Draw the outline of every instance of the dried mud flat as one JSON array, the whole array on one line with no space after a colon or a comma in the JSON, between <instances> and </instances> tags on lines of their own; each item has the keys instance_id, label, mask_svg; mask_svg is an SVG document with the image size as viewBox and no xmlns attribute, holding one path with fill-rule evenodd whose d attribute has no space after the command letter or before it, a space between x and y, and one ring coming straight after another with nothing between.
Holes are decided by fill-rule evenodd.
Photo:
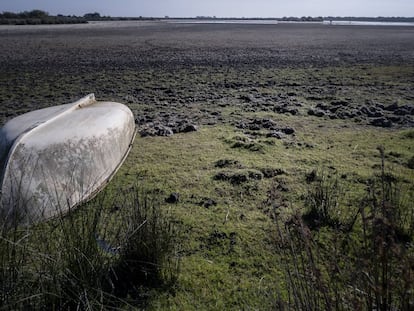
<instances>
[{"instance_id":1,"label":"dried mud flat","mask_svg":"<svg viewBox=\"0 0 414 311\"><path fill-rule=\"evenodd\" d=\"M332 26L317 24L244 25L240 24L183 24L160 22L110 22L87 25L20 27L0 26L0 100L2 107L0 114L0 125L16 115L35 109L69 102L94 91L99 100L113 100L127 103L136 114L136 122L141 128L142 135L170 135L176 132L196 130L197 126L230 123L240 128L240 124L256 124L264 122L248 115L263 112L326 119L350 119L351 123L384 127L412 127L414 123L414 27Z\"/></svg>"}]
</instances>

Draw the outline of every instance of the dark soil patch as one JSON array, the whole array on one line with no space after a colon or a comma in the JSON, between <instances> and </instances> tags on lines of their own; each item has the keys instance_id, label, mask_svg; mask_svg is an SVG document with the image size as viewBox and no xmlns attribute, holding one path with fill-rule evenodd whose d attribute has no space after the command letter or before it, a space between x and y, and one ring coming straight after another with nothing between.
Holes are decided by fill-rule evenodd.
<instances>
[{"instance_id":1,"label":"dark soil patch","mask_svg":"<svg viewBox=\"0 0 414 311\"><path fill-rule=\"evenodd\" d=\"M236 170L232 171L222 171L216 174L214 177L215 180L227 181L234 185L238 185L253 180L259 180L263 179L263 173L259 171L255 170Z\"/></svg>"}]
</instances>

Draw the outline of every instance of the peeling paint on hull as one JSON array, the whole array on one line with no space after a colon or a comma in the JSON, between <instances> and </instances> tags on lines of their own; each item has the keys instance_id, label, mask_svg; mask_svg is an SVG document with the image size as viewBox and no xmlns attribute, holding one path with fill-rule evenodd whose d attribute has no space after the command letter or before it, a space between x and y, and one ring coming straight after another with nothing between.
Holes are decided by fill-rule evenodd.
<instances>
[{"instance_id":1,"label":"peeling paint on hull","mask_svg":"<svg viewBox=\"0 0 414 311\"><path fill-rule=\"evenodd\" d=\"M33 223L65 213L71 208L89 199L104 187L120 166L128 153L135 135L135 126L133 114L128 107L119 103L109 102L96 102L93 93L75 103L47 108L27 113L11 120L0 130L1 189L2 195L1 214L2 218L18 217L24 223Z\"/></svg>"}]
</instances>

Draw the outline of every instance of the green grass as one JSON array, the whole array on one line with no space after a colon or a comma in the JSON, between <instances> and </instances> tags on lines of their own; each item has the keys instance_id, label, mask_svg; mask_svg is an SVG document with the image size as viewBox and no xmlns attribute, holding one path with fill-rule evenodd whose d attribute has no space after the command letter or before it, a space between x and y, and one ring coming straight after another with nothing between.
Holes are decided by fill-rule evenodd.
<instances>
[{"instance_id":1,"label":"green grass","mask_svg":"<svg viewBox=\"0 0 414 311\"><path fill-rule=\"evenodd\" d=\"M271 219L266 213L266 193L273 184L284 182L290 191L283 194L289 202L282 212L288 215L294 207L301 208L306 191L305 174L316 168L322 168L343 177L341 182L351 189L345 198L341 198L340 210L343 214L355 212L356 201L364 191L366 182L379 162L379 157L376 148L379 144L385 145L385 150L397 152L400 156L388 166L407 180L412 180L414 172L403 165L413 152L411 138L407 138L407 131L386 130L361 126L350 127L346 122L338 121L327 123L311 117L305 123L299 117L284 117L280 119L297 129L293 146L286 146L276 139L273 144L264 144L261 152L240 148L234 148L227 140L243 134L229 126L202 127L198 132L177 135L167 138L137 138L127 161L109 187L126 184L136 176L149 188L158 189L167 196L171 192L180 192L180 203L172 205L165 204L164 208L171 212L174 219L182 224L185 232L181 254L181 272L174 296L163 293L152 298L153 309L166 308L176 309L203 310L238 309L248 308L265 310L277 301L277 294L283 286L283 272L278 263L279 255L274 249L275 228ZM227 181L218 181L213 178L219 172L233 169L216 167L215 163L222 159L236 160L245 169L255 169L267 167L282 168L287 174L268 179L252 180L239 184L233 184ZM206 208L198 204L205 197L214 199L218 205ZM312 142L313 148L298 146L299 142ZM278 115L268 115L278 120ZM240 171L240 167L233 170Z\"/></svg>"}]
</instances>

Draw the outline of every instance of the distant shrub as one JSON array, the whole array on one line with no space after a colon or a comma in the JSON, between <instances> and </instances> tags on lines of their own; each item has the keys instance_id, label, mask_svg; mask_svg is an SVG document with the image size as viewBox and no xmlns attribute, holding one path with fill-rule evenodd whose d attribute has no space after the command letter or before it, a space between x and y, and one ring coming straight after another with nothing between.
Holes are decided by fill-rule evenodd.
<instances>
[{"instance_id":1,"label":"distant shrub","mask_svg":"<svg viewBox=\"0 0 414 311\"><path fill-rule=\"evenodd\" d=\"M46 12L39 10L34 10L30 11L26 11L18 13L4 12L0 15L0 24L15 25L29 25L52 24L83 23L87 23L87 20L83 17L57 15L59 16L51 16Z\"/></svg>"}]
</instances>

